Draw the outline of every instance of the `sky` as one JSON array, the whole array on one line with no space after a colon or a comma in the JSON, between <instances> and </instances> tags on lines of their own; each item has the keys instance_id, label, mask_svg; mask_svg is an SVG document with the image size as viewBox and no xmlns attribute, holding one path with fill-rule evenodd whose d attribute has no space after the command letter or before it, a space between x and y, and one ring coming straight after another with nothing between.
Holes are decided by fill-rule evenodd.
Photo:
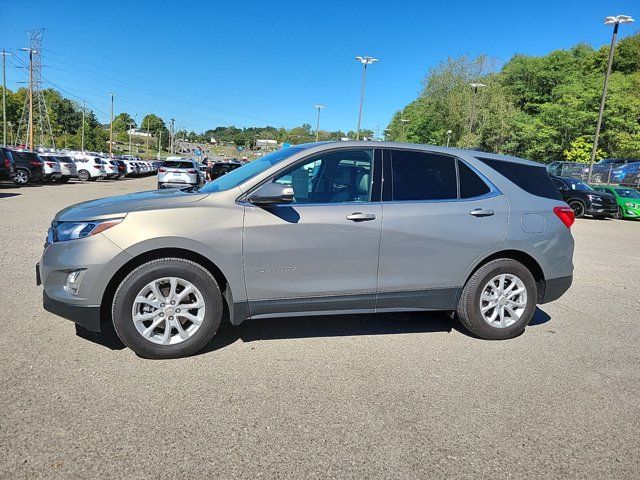
<instances>
[{"instance_id":1,"label":"sky","mask_svg":"<svg viewBox=\"0 0 640 480\"><path fill-rule=\"evenodd\" d=\"M590 0L482 1L331 1L314 2L214 1L168 2L162 0L133 2L10 0L3 7L3 25L0 29L0 46L13 54L7 60L7 87L14 90L27 81L27 54L18 50L28 46L27 30L45 28L42 44L43 83L94 110L100 122L109 122L110 93L115 93L115 114L126 111L138 120L151 111L166 120L175 117L176 127L198 132L224 125L294 127L308 122L315 130L316 116L315 104L325 104L321 117L321 129L350 131L356 128L361 85L362 65L355 60L356 55L371 55L381 60L368 68L362 128L384 130L395 112L417 97L429 69L450 57L485 53L503 63L515 54L542 55L583 42L597 47L610 41L612 28L602 24L606 15L631 14L638 22L620 27L621 38L640 31L640 4L637 0L615 1Z\"/></svg>"}]
</instances>

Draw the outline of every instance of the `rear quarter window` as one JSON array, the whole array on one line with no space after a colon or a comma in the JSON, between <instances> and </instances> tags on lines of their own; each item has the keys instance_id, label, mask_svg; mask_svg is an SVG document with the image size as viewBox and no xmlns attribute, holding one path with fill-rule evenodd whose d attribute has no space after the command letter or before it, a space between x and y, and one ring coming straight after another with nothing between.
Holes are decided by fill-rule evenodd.
<instances>
[{"instance_id":1,"label":"rear quarter window","mask_svg":"<svg viewBox=\"0 0 640 480\"><path fill-rule=\"evenodd\" d=\"M480 161L484 163L530 194L541 197L554 200L561 200L561 196L559 190L553 183L545 167L539 166L528 165L507 161L491 159L482 157L477 157Z\"/></svg>"}]
</instances>

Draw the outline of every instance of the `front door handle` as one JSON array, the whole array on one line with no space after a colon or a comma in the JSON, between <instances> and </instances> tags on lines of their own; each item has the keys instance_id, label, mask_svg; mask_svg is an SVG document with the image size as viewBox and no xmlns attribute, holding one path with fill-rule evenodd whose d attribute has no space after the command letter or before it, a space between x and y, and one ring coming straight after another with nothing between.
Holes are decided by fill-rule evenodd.
<instances>
[{"instance_id":1,"label":"front door handle","mask_svg":"<svg viewBox=\"0 0 640 480\"><path fill-rule=\"evenodd\" d=\"M358 222L375 220L376 217L375 214L367 213L356 212L346 216L347 219L353 221Z\"/></svg>"},{"instance_id":2,"label":"front door handle","mask_svg":"<svg viewBox=\"0 0 640 480\"><path fill-rule=\"evenodd\" d=\"M492 216L494 215L494 211L489 209L486 209L478 208L471 211L470 214L477 217L483 217Z\"/></svg>"}]
</instances>

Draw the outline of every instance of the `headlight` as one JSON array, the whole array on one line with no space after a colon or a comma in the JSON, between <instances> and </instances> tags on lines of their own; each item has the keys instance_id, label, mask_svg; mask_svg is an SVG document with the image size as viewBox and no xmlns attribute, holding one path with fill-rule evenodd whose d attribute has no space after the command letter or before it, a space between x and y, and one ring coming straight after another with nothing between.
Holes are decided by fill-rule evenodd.
<instances>
[{"instance_id":1,"label":"headlight","mask_svg":"<svg viewBox=\"0 0 640 480\"><path fill-rule=\"evenodd\" d=\"M48 238L50 243L55 242L78 239L98 234L120 223L124 218L118 218L99 221L79 222L53 222Z\"/></svg>"},{"instance_id":2,"label":"headlight","mask_svg":"<svg viewBox=\"0 0 640 480\"><path fill-rule=\"evenodd\" d=\"M635 203L629 202L628 202L624 204L628 207L635 208L640 208L640 205Z\"/></svg>"},{"instance_id":3,"label":"headlight","mask_svg":"<svg viewBox=\"0 0 640 480\"><path fill-rule=\"evenodd\" d=\"M587 197L592 201L601 201L601 197L598 195L591 194L587 194Z\"/></svg>"}]
</instances>

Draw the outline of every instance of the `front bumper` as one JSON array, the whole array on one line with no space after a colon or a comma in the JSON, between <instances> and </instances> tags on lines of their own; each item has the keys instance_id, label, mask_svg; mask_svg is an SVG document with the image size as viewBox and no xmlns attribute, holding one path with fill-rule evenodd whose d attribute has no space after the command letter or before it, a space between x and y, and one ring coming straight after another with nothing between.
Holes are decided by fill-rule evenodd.
<instances>
[{"instance_id":1,"label":"front bumper","mask_svg":"<svg viewBox=\"0 0 640 480\"><path fill-rule=\"evenodd\" d=\"M633 207L621 206L622 214L625 218L640 218L640 207L636 208Z\"/></svg>"},{"instance_id":2,"label":"front bumper","mask_svg":"<svg viewBox=\"0 0 640 480\"><path fill-rule=\"evenodd\" d=\"M588 215L607 216L612 217L616 215L618 211L618 205L608 205L593 203L586 209L585 213Z\"/></svg>"},{"instance_id":3,"label":"front bumper","mask_svg":"<svg viewBox=\"0 0 640 480\"><path fill-rule=\"evenodd\" d=\"M93 332L101 332L100 321L100 306L81 306L68 304L51 298L43 290L43 306L45 310L56 315L74 322Z\"/></svg>"}]
</instances>

